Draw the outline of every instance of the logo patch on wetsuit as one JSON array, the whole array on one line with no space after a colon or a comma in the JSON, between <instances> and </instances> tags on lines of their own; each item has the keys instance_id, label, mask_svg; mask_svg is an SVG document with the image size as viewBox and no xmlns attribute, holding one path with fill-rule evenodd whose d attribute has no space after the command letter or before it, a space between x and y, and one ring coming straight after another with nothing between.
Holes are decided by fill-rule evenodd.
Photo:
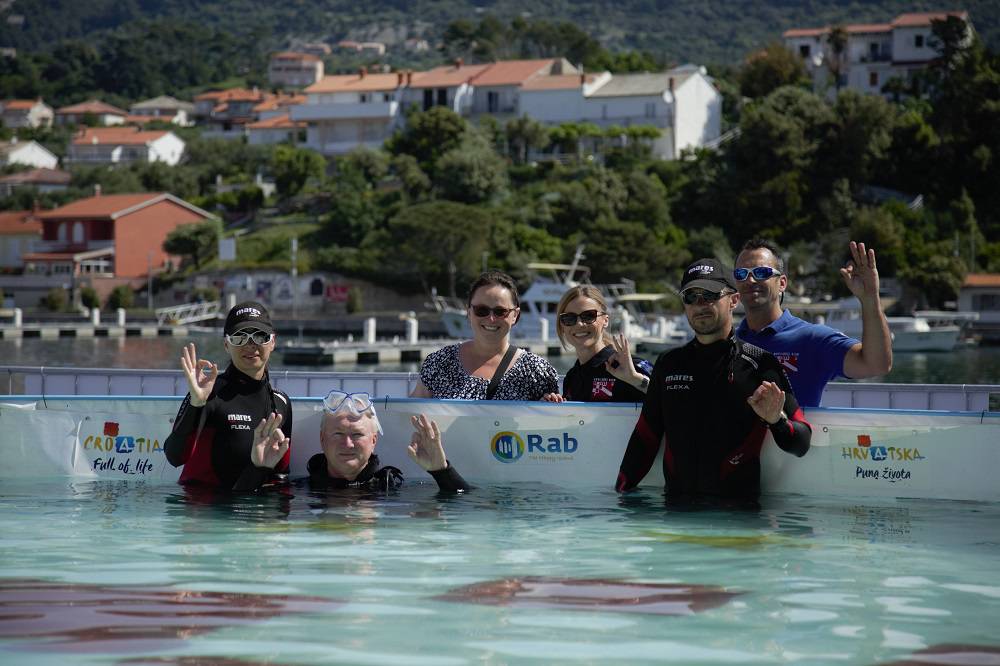
<instances>
[{"instance_id":1,"label":"logo patch on wetsuit","mask_svg":"<svg viewBox=\"0 0 1000 666\"><path fill-rule=\"evenodd\" d=\"M792 352L774 352L773 355L786 372L798 372L798 367L799 354Z\"/></svg>"},{"instance_id":2,"label":"logo patch on wetsuit","mask_svg":"<svg viewBox=\"0 0 1000 666\"><path fill-rule=\"evenodd\" d=\"M690 390L691 388L690 384L694 382L694 377L691 375L683 374L665 375L664 382L664 386L663 390Z\"/></svg>"},{"instance_id":3,"label":"logo patch on wetsuit","mask_svg":"<svg viewBox=\"0 0 1000 666\"><path fill-rule=\"evenodd\" d=\"M227 419L230 425L233 430L251 430L250 422L252 421L251 416L244 414L228 414Z\"/></svg>"},{"instance_id":4,"label":"logo patch on wetsuit","mask_svg":"<svg viewBox=\"0 0 1000 666\"><path fill-rule=\"evenodd\" d=\"M612 378L593 378L591 397L595 400L610 400L612 396L615 380Z\"/></svg>"}]
</instances>

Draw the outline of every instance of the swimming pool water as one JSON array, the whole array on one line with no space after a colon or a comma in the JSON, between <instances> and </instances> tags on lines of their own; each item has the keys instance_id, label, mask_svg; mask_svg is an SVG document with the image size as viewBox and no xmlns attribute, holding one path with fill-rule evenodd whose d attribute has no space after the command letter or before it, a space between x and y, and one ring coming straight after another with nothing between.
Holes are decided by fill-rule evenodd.
<instances>
[{"instance_id":1,"label":"swimming pool water","mask_svg":"<svg viewBox=\"0 0 1000 666\"><path fill-rule=\"evenodd\" d=\"M667 506L658 492L649 489L623 498L604 488L582 491L532 485L483 488L462 495L440 496L432 484L410 484L391 494L319 493L303 488L257 496L214 496L137 482L4 481L0 483L0 664L480 664L738 663L782 664L1000 663L1000 505L972 503L765 496L758 508Z\"/></svg>"}]
</instances>

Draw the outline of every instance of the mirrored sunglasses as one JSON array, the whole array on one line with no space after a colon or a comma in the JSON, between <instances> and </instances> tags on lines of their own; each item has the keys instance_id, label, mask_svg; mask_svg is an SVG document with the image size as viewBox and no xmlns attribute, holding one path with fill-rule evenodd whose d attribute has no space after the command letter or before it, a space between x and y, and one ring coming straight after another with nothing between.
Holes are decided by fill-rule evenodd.
<instances>
[{"instance_id":1,"label":"mirrored sunglasses","mask_svg":"<svg viewBox=\"0 0 1000 666\"><path fill-rule=\"evenodd\" d=\"M256 345L265 345L271 342L273 338L273 334L257 330L252 331L243 331L233 334L226 335L226 340L232 345L236 347L241 347L252 341Z\"/></svg>"},{"instance_id":2,"label":"mirrored sunglasses","mask_svg":"<svg viewBox=\"0 0 1000 666\"><path fill-rule=\"evenodd\" d=\"M562 325L568 327L576 326L578 320L585 324L590 324L596 321L598 317L607 313L594 309L576 313L564 312L559 315L559 320Z\"/></svg>"},{"instance_id":3,"label":"mirrored sunglasses","mask_svg":"<svg viewBox=\"0 0 1000 666\"><path fill-rule=\"evenodd\" d=\"M495 318L500 319L507 317L512 312L518 308L510 308L510 309L499 307L490 307L483 305L472 305L471 309L474 315L481 318L489 317L491 313Z\"/></svg>"},{"instance_id":4,"label":"mirrored sunglasses","mask_svg":"<svg viewBox=\"0 0 1000 666\"><path fill-rule=\"evenodd\" d=\"M714 303L721 299L725 294L722 292L714 292L698 290L689 290L682 293L682 301L687 305L693 305L700 301L703 301L707 303Z\"/></svg>"},{"instance_id":5,"label":"mirrored sunglasses","mask_svg":"<svg viewBox=\"0 0 1000 666\"><path fill-rule=\"evenodd\" d=\"M759 282L781 274L780 272L769 266L758 266L751 268L737 268L733 270L734 278L738 281L743 281L747 280L749 276L753 276L754 280Z\"/></svg>"}]
</instances>

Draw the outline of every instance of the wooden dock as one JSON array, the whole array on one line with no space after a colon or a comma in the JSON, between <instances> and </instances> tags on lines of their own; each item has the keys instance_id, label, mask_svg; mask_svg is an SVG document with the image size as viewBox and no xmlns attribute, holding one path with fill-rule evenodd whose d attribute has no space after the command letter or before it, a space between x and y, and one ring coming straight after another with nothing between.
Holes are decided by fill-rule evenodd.
<instances>
[{"instance_id":1,"label":"wooden dock","mask_svg":"<svg viewBox=\"0 0 1000 666\"><path fill-rule=\"evenodd\" d=\"M19 327L11 326L0 326L0 340L36 338L50 340L62 338L93 338L152 337L187 336L191 331L187 326L159 326L154 323L137 323L125 326L109 325L95 325L82 323L63 323L25 324Z\"/></svg>"}]
</instances>

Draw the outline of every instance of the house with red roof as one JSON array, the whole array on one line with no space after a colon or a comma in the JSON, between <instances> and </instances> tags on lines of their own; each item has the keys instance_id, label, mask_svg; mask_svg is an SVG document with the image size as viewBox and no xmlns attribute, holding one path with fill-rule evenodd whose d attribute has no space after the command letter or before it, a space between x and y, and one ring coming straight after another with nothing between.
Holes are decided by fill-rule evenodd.
<instances>
[{"instance_id":1,"label":"house with red roof","mask_svg":"<svg viewBox=\"0 0 1000 666\"><path fill-rule=\"evenodd\" d=\"M33 100L7 100L0 102L0 119L6 128L37 128L41 127L48 128L52 126L54 117L53 109L47 105L40 98Z\"/></svg>"},{"instance_id":2,"label":"house with red roof","mask_svg":"<svg viewBox=\"0 0 1000 666\"><path fill-rule=\"evenodd\" d=\"M245 136L245 125L259 119L254 112L254 107L268 99L270 94L255 88L250 89L236 88L208 92L195 96L194 100L196 117L199 124L207 127L202 136L208 138L241 138Z\"/></svg>"},{"instance_id":3,"label":"house with red roof","mask_svg":"<svg viewBox=\"0 0 1000 666\"><path fill-rule=\"evenodd\" d=\"M973 312L978 313L979 317L971 326L972 332L982 335L984 339L993 342L1000 341L1000 274L992 273L971 273L966 275L958 294L958 310L964 312Z\"/></svg>"},{"instance_id":4,"label":"house with red roof","mask_svg":"<svg viewBox=\"0 0 1000 666\"><path fill-rule=\"evenodd\" d=\"M193 119L195 106L191 103L178 100L170 96L163 95L139 102L132 105L129 110L129 114L126 119L126 123L140 125L155 121L167 122L181 126L189 126L193 124Z\"/></svg>"},{"instance_id":5,"label":"house with red roof","mask_svg":"<svg viewBox=\"0 0 1000 666\"><path fill-rule=\"evenodd\" d=\"M48 193L65 191L69 186L71 179L71 174L62 170L43 168L36 168L31 170L14 173L0 178L0 197L7 197L12 195L15 190L27 188L43 194Z\"/></svg>"},{"instance_id":6,"label":"house with red roof","mask_svg":"<svg viewBox=\"0 0 1000 666\"><path fill-rule=\"evenodd\" d=\"M268 145L282 143L288 143L297 145L305 142L307 127L305 122L291 120L288 113L284 113L251 123L246 126L248 144L255 145Z\"/></svg>"},{"instance_id":7,"label":"house with red roof","mask_svg":"<svg viewBox=\"0 0 1000 666\"><path fill-rule=\"evenodd\" d=\"M270 58L268 69L268 81L273 86L280 87L303 88L315 84L324 77L324 62L314 54L286 51L273 54Z\"/></svg>"},{"instance_id":8,"label":"house with red roof","mask_svg":"<svg viewBox=\"0 0 1000 666\"><path fill-rule=\"evenodd\" d=\"M55 111L55 125L84 125L92 119L98 126L108 126L124 124L127 115L126 111L98 100L90 100L82 103L60 108Z\"/></svg>"},{"instance_id":9,"label":"house with red roof","mask_svg":"<svg viewBox=\"0 0 1000 666\"><path fill-rule=\"evenodd\" d=\"M75 135L70 143L65 161L68 164L125 164L137 162L163 162L172 166L178 164L183 157L186 145L184 141L171 132L166 130L144 131L136 126L106 128L85 128Z\"/></svg>"},{"instance_id":10,"label":"house with red roof","mask_svg":"<svg viewBox=\"0 0 1000 666\"><path fill-rule=\"evenodd\" d=\"M34 211L0 211L0 269L11 270L20 270L23 266L22 256L35 251L42 236L42 223L37 217L38 210Z\"/></svg>"},{"instance_id":11,"label":"house with red roof","mask_svg":"<svg viewBox=\"0 0 1000 666\"><path fill-rule=\"evenodd\" d=\"M474 86L472 84L473 79L490 68L493 64L465 64L462 59L456 59L452 64L438 67L425 72L418 72L411 75L403 97L404 107L414 105L425 111L435 106L444 106L463 116L467 116L472 112Z\"/></svg>"},{"instance_id":12,"label":"house with red roof","mask_svg":"<svg viewBox=\"0 0 1000 666\"><path fill-rule=\"evenodd\" d=\"M471 110L472 115L489 114L500 119L517 117L523 114L520 108L520 92L523 85L536 78L553 75L579 74L578 70L564 58L551 59L500 61L492 64L481 73L475 76L470 82L474 89Z\"/></svg>"},{"instance_id":13,"label":"house with red roof","mask_svg":"<svg viewBox=\"0 0 1000 666\"><path fill-rule=\"evenodd\" d=\"M74 290L84 286L93 286L103 299L116 285L128 284L137 288L144 284L151 267L158 271L169 265L177 266L180 259L164 252L162 245L169 232L184 224L200 223L213 218L211 214L168 193L150 193L104 195L98 194L37 215L42 227L41 239L35 250L23 255L24 273L20 282L11 283L10 277L2 285L5 293L21 291L18 302L33 304L54 286Z\"/></svg>"},{"instance_id":14,"label":"house with red roof","mask_svg":"<svg viewBox=\"0 0 1000 666\"><path fill-rule=\"evenodd\" d=\"M892 79L909 80L915 73L925 69L937 57L931 23L953 17L964 22L967 30L966 39L971 41L974 31L967 11L943 11L901 14L887 23L851 24L841 26L846 33L847 43L842 53L836 53L830 43L830 36L834 26L788 29L782 35L787 48L801 57L813 81L814 90L819 93L834 90L838 87L871 94L887 94L883 87ZM834 71L839 71L840 82L834 80Z\"/></svg>"}]
</instances>

